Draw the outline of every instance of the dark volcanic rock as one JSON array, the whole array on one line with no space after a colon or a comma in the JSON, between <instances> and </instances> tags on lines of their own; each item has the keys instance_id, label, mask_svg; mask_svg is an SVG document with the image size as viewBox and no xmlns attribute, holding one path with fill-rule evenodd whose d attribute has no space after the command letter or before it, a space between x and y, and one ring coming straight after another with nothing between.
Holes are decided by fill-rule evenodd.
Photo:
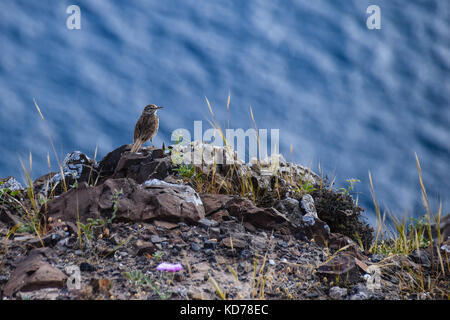
<instances>
[{"instance_id":1,"label":"dark volcanic rock","mask_svg":"<svg viewBox=\"0 0 450 320\"><path fill-rule=\"evenodd\" d=\"M205 209L205 214L208 215L212 214L220 210L225 208L225 205L234 197L232 196L220 194L201 194L201 198Z\"/></svg>"},{"instance_id":2,"label":"dark volcanic rock","mask_svg":"<svg viewBox=\"0 0 450 320\"><path fill-rule=\"evenodd\" d=\"M313 240L319 245L323 246L329 242L330 233L330 229L327 224L323 221L314 217L309 215L304 215L302 223L296 231L296 238L304 240Z\"/></svg>"},{"instance_id":3,"label":"dark volcanic rock","mask_svg":"<svg viewBox=\"0 0 450 320\"><path fill-rule=\"evenodd\" d=\"M334 283L355 283L359 281L361 277L360 273L355 262L355 258L350 255L340 253L330 261L322 265L317 269L317 273L323 276L327 276L331 280L336 282Z\"/></svg>"},{"instance_id":4,"label":"dark volcanic rock","mask_svg":"<svg viewBox=\"0 0 450 320\"><path fill-rule=\"evenodd\" d=\"M8 206L4 205L0 205L0 221L4 222L5 223L9 226L12 227L23 222L21 220L17 215L16 216L13 212Z\"/></svg>"},{"instance_id":5,"label":"dark volcanic rock","mask_svg":"<svg viewBox=\"0 0 450 320\"><path fill-rule=\"evenodd\" d=\"M4 296L11 296L19 291L30 291L45 288L62 288L67 277L63 272L46 262L46 256L49 251L48 247L44 249L33 249L28 256L17 265L17 267L11 276L4 288Z\"/></svg>"},{"instance_id":6,"label":"dark volcanic rock","mask_svg":"<svg viewBox=\"0 0 450 320\"><path fill-rule=\"evenodd\" d=\"M150 221L155 219L176 222L184 221L191 222L196 222L204 217L204 211L202 203L197 193L190 186L169 184L157 179L149 181L142 185L137 184L133 179L107 179L104 184L94 187L90 187L86 185L81 186L77 189L73 189L48 203L47 217L64 221L76 222L79 216L80 221L84 222L89 218L110 218L116 201L117 203L116 219L124 221ZM118 196L119 189L123 192Z\"/></svg>"},{"instance_id":7,"label":"dark volcanic rock","mask_svg":"<svg viewBox=\"0 0 450 320\"><path fill-rule=\"evenodd\" d=\"M237 217L238 221L247 222L253 225L253 226L265 229L270 229L281 230L283 229L291 231L295 229L291 222L282 214L273 208L259 208L251 201L245 198L240 197L236 197L227 202L225 206L231 216Z\"/></svg>"},{"instance_id":8,"label":"dark volcanic rock","mask_svg":"<svg viewBox=\"0 0 450 320\"><path fill-rule=\"evenodd\" d=\"M129 153L130 145L124 145L119 148L109 153L99 164L99 169L101 177L100 182L101 182L108 178L129 178L133 179L140 184L150 179L158 179L162 180L171 174L172 170L172 162L170 156L165 154L162 149L146 148L142 148L140 153Z\"/></svg>"}]
</instances>

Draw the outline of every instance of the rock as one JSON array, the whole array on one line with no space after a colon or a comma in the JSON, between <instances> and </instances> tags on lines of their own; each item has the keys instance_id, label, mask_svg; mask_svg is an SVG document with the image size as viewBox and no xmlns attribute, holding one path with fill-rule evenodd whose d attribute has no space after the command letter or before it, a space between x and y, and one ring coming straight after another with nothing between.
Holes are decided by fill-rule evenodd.
<instances>
[{"instance_id":1,"label":"rock","mask_svg":"<svg viewBox=\"0 0 450 320\"><path fill-rule=\"evenodd\" d=\"M45 248L46 249L33 249L26 258L19 263L4 288L4 296L11 296L20 291L29 291L38 290L44 288L62 288L64 285L67 277L63 272L49 264L45 259L49 249Z\"/></svg>"},{"instance_id":2,"label":"rock","mask_svg":"<svg viewBox=\"0 0 450 320\"><path fill-rule=\"evenodd\" d=\"M98 166L96 162L80 151L75 151L66 155L66 156L61 165L62 169L62 172L50 173L39 178L34 181L33 186L37 191L46 195L51 189L54 189L53 194L58 195L64 192L64 182L67 189L68 189L77 182L83 182L90 183L96 180L98 172Z\"/></svg>"},{"instance_id":3,"label":"rock","mask_svg":"<svg viewBox=\"0 0 450 320\"><path fill-rule=\"evenodd\" d=\"M244 228L250 232L254 233L255 231L256 233L256 228L250 223L248 222L246 222L242 225L244 225Z\"/></svg>"},{"instance_id":4,"label":"rock","mask_svg":"<svg viewBox=\"0 0 450 320\"><path fill-rule=\"evenodd\" d=\"M318 219L318 217L316 209L314 204L314 200L310 194L307 194L302 197L301 204L302 208L305 210L306 214L306 215L311 216L316 219Z\"/></svg>"},{"instance_id":5,"label":"rock","mask_svg":"<svg viewBox=\"0 0 450 320\"><path fill-rule=\"evenodd\" d=\"M209 239L211 240L206 240L204 243L204 248L207 249L213 249L213 251L216 247L217 241L216 239Z\"/></svg>"},{"instance_id":6,"label":"rock","mask_svg":"<svg viewBox=\"0 0 450 320\"><path fill-rule=\"evenodd\" d=\"M229 237L222 239L222 244L229 248L237 248L242 249L246 247L247 246L247 242L243 240L236 238L232 238Z\"/></svg>"},{"instance_id":7,"label":"rock","mask_svg":"<svg viewBox=\"0 0 450 320\"><path fill-rule=\"evenodd\" d=\"M335 286L331 288L330 287L329 294L330 298L331 298L334 300L340 300L344 299L347 294L347 289L336 286Z\"/></svg>"},{"instance_id":8,"label":"rock","mask_svg":"<svg viewBox=\"0 0 450 320\"><path fill-rule=\"evenodd\" d=\"M233 197L228 195L218 194L201 194L200 196L202 200L204 207L205 211L205 215L207 216L220 210L225 208L225 206Z\"/></svg>"},{"instance_id":9,"label":"rock","mask_svg":"<svg viewBox=\"0 0 450 320\"><path fill-rule=\"evenodd\" d=\"M295 237L302 240L306 239L310 240L314 240L317 245L323 246L329 242L330 233L330 229L327 224L319 219L315 219L310 215L305 215L302 219L302 224L296 231Z\"/></svg>"},{"instance_id":10,"label":"rock","mask_svg":"<svg viewBox=\"0 0 450 320\"><path fill-rule=\"evenodd\" d=\"M190 247L192 251L197 252L201 250L201 248L199 244L192 242L194 243L191 243Z\"/></svg>"},{"instance_id":11,"label":"rock","mask_svg":"<svg viewBox=\"0 0 450 320\"><path fill-rule=\"evenodd\" d=\"M114 173L118 163L120 160L122 156L122 154L131 149L131 145L122 145L122 146L108 153L99 163L98 168L100 172L100 182L105 179L111 177Z\"/></svg>"},{"instance_id":12,"label":"rock","mask_svg":"<svg viewBox=\"0 0 450 320\"><path fill-rule=\"evenodd\" d=\"M287 198L280 201L281 205L282 204L289 215L297 216L301 216L300 205L299 207L299 202L298 200L293 198L287 197Z\"/></svg>"},{"instance_id":13,"label":"rock","mask_svg":"<svg viewBox=\"0 0 450 320\"><path fill-rule=\"evenodd\" d=\"M156 178L157 179L162 180L171 174L172 163L170 157L164 153L163 149L147 148L142 148L139 153L129 153L130 145L123 145L105 156L99 164L99 169L101 173L100 183L109 178L119 179L120 178L130 178L141 184L148 180Z\"/></svg>"},{"instance_id":14,"label":"rock","mask_svg":"<svg viewBox=\"0 0 450 320\"><path fill-rule=\"evenodd\" d=\"M150 237L150 241L153 243L160 243L166 240L165 238L162 238L157 235L153 235Z\"/></svg>"},{"instance_id":15,"label":"rock","mask_svg":"<svg viewBox=\"0 0 450 320\"><path fill-rule=\"evenodd\" d=\"M45 247L51 247L55 245L62 239L66 238L67 234L62 230L60 230L53 233L47 235L40 238L38 237L34 237L28 241L27 242L27 246L33 248L37 248L42 247L42 243Z\"/></svg>"},{"instance_id":16,"label":"rock","mask_svg":"<svg viewBox=\"0 0 450 320\"><path fill-rule=\"evenodd\" d=\"M273 208L259 208L251 201L245 198L240 197L236 197L227 202L225 206L229 213L240 221L249 223L256 227L265 229L286 230L284 229L294 230L294 228L290 221L282 214Z\"/></svg>"},{"instance_id":17,"label":"rock","mask_svg":"<svg viewBox=\"0 0 450 320\"><path fill-rule=\"evenodd\" d=\"M355 283L360 281L361 275L356 265L354 258L350 255L341 253L336 256L330 261L322 265L317 269L317 273L324 276L327 276L327 278L338 283Z\"/></svg>"},{"instance_id":18,"label":"rock","mask_svg":"<svg viewBox=\"0 0 450 320\"><path fill-rule=\"evenodd\" d=\"M81 262L79 267L81 272L92 272L97 270L97 268L95 266L85 262Z\"/></svg>"},{"instance_id":19,"label":"rock","mask_svg":"<svg viewBox=\"0 0 450 320\"><path fill-rule=\"evenodd\" d=\"M137 255L139 256L147 254L153 254L155 251L156 253L156 248L154 244L152 242L144 241L140 239L138 239L135 244L136 250Z\"/></svg>"},{"instance_id":20,"label":"rock","mask_svg":"<svg viewBox=\"0 0 450 320\"><path fill-rule=\"evenodd\" d=\"M218 222L216 221L205 218L198 220L198 223L206 229L219 226L218 225Z\"/></svg>"},{"instance_id":21,"label":"rock","mask_svg":"<svg viewBox=\"0 0 450 320\"><path fill-rule=\"evenodd\" d=\"M12 227L19 224L23 224L22 220L16 215L11 211L9 207L5 205L0 205L0 221L4 222L6 224L10 227Z\"/></svg>"},{"instance_id":22,"label":"rock","mask_svg":"<svg viewBox=\"0 0 450 320\"><path fill-rule=\"evenodd\" d=\"M238 233L245 233L245 229L243 225L234 221L225 221L220 224L220 229L222 234L229 234L227 235Z\"/></svg>"},{"instance_id":23,"label":"rock","mask_svg":"<svg viewBox=\"0 0 450 320\"><path fill-rule=\"evenodd\" d=\"M246 249L245 249L241 250L241 251L239 255L241 259L247 260L253 256L251 255L253 255L251 251Z\"/></svg>"},{"instance_id":24,"label":"rock","mask_svg":"<svg viewBox=\"0 0 450 320\"><path fill-rule=\"evenodd\" d=\"M121 158L112 177L113 178L129 178L133 179L138 183L143 183L148 180L155 179L163 180L165 178L171 173L172 165L171 159L167 156L163 158L159 149L150 151L146 150L142 153L125 153Z\"/></svg>"},{"instance_id":25,"label":"rock","mask_svg":"<svg viewBox=\"0 0 450 320\"><path fill-rule=\"evenodd\" d=\"M217 236L216 237L220 235L220 228L210 228L209 230L209 234L213 236Z\"/></svg>"},{"instance_id":26,"label":"rock","mask_svg":"<svg viewBox=\"0 0 450 320\"><path fill-rule=\"evenodd\" d=\"M352 287L351 293L350 300L366 300L370 298L370 295L365 285L361 284L357 284L353 289Z\"/></svg>"},{"instance_id":27,"label":"rock","mask_svg":"<svg viewBox=\"0 0 450 320\"><path fill-rule=\"evenodd\" d=\"M22 185L13 177L11 176L6 177L8 178L0 178L0 190L3 189L8 189L13 192L18 191L23 191L24 189Z\"/></svg>"},{"instance_id":28,"label":"rock","mask_svg":"<svg viewBox=\"0 0 450 320\"><path fill-rule=\"evenodd\" d=\"M409 256L414 262L422 265L422 267L429 268L431 267L430 257L428 252L424 249L425 250L417 250L417 249Z\"/></svg>"},{"instance_id":29,"label":"rock","mask_svg":"<svg viewBox=\"0 0 450 320\"><path fill-rule=\"evenodd\" d=\"M174 229L178 227L178 224L172 223L166 221L162 221L156 220L153 222L155 226L165 229L170 230Z\"/></svg>"},{"instance_id":30,"label":"rock","mask_svg":"<svg viewBox=\"0 0 450 320\"><path fill-rule=\"evenodd\" d=\"M210 215L209 216L210 219L216 221L216 222L221 223L224 221L230 220L230 216L227 210L220 210Z\"/></svg>"},{"instance_id":31,"label":"rock","mask_svg":"<svg viewBox=\"0 0 450 320\"><path fill-rule=\"evenodd\" d=\"M47 217L51 217L55 220L59 219L76 223L79 215L80 221L84 223L89 218L111 218L115 202L117 202L116 220L142 222L160 220L172 222L196 222L204 217L204 210L200 197L191 187L184 185L174 185L155 179L148 181L142 185L138 185L134 180L125 178L123 179L109 179L97 187L81 186L77 189L72 189L48 203ZM123 192L115 201L118 190Z\"/></svg>"}]
</instances>

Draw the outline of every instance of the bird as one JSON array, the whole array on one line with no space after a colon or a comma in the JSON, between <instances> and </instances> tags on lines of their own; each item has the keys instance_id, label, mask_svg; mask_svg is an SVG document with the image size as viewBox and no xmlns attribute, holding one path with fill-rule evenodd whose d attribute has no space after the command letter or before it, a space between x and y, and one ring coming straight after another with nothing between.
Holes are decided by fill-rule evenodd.
<instances>
[{"instance_id":1,"label":"bird","mask_svg":"<svg viewBox=\"0 0 450 320\"><path fill-rule=\"evenodd\" d=\"M153 146L152 138L156 135L159 127L159 119L157 115L157 110L163 108L157 106L153 104L150 104L145 107L135 126L134 133L134 142L131 149L131 152L136 153L146 141L150 140Z\"/></svg>"}]
</instances>

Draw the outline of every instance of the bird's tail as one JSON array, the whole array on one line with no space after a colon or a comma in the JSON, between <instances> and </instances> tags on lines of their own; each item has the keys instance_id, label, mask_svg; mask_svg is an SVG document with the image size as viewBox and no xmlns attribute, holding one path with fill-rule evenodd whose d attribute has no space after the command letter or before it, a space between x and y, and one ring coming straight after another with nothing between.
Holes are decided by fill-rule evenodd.
<instances>
[{"instance_id":1,"label":"bird's tail","mask_svg":"<svg viewBox=\"0 0 450 320\"><path fill-rule=\"evenodd\" d=\"M137 139L133 144L131 150L132 153L136 153L141 147L143 143L140 139Z\"/></svg>"}]
</instances>

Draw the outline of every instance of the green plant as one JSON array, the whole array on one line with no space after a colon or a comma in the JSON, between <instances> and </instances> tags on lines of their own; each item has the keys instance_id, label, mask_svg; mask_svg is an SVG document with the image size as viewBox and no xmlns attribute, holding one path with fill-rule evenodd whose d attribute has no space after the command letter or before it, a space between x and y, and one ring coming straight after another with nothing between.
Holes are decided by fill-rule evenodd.
<instances>
[{"instance_id":1,"label":"green plant","mask_svg":"<svg viewBox=\"0 0 450 320\"><path fill-rule=\"evenodd\" d=\"M350 193L354 188L355 183L360 182L360 180L359 179L351 178L353 179L348 179L345 181L349 184L348 188L341 188L337 190L341 192L345 195L350 195Z\"/></svg>"},{"instance_id":2,"label":"green plant","mask_svg":"<svg viewBox=\"0 0 450 320\"><path fill-rule=\"evenodd\" d=\"M137 287L138 291L140 291L142 287L147 286L151 288L160 298L160 299L165 300L169 299L171 295L171 292L162 292L149 277L148 277L140 270L134 270L130 272L124 272L125 277L127 278L130 283L136 287Z\"/></svg>"},{"instance_id":3,"label":"green plant","mask_svg":"<svg viewBox=\"0 0 450 320\"><path fill-rule=\"evenodd\" d=\"M193 165L189 164L181 164L177 167L179 168L172 169L178 173L178 175L184 179L188 180L192 178L194 176L195 172L195 168Z\"/></svg>"},{"instance_id":4,"label":"green plant","mask_svg":"<svg viewBox=\"0 0 450 320\"><path fill-rule=\"evenodd\" d=\"M156 261L160 261L162 259L165 254L165 252L161 251L157 251L159 252L156 252L153 256Z\"/></svg>"}]
</instances>

